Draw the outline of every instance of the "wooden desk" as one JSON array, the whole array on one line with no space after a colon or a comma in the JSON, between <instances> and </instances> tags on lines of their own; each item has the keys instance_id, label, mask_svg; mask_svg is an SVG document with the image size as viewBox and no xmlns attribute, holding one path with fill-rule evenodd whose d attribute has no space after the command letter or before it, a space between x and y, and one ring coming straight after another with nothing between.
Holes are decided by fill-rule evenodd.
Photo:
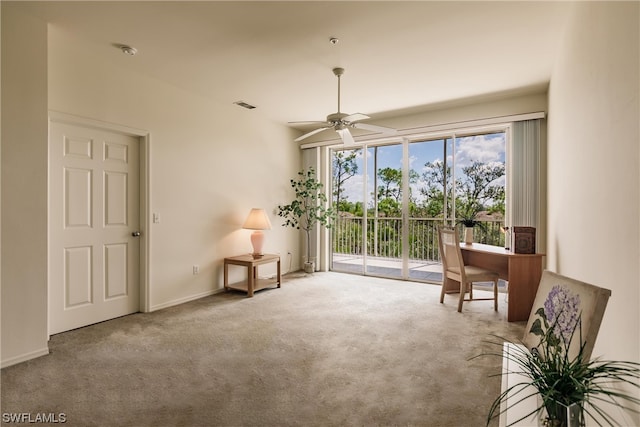
<instances>
[{"instance_id":1,"label":"wooden desk","mask_svg":"<svg viewBox=\"0 0 640 427\"><path fill-rule=\"evenodd\" d=\"M526 321L530 314L542 273L542 258L545 254L517 254L500 247L476 243L468 244L461 243L460 246L465 264L477 266L497 272L501 279L508 281L508 306L507 321ZM459 283L447 279L445 291L459 291Z\"/></svg>"},{"instance_id":2,"label":"wooden desk","mask_svg":"<svg viewBox=\"0 0 640 427\"><path fill-rule=\"evenodd\" d=\"M231 257L224 258L224 287L225 291L229 289L234 289L246 292L248 297L252 297L255 291L275 285L279 288L281 287L281 264L279 255L271 254L265 254L259 258L255 258L250 254ZM238 265L248 268L247 280L242 282L231 284L228 283L228 271L229 265ZM258 275L258 266L265 264L272 263L277 262L277 274L275 279L260 279Z\"/></svg>"}]
</instances>

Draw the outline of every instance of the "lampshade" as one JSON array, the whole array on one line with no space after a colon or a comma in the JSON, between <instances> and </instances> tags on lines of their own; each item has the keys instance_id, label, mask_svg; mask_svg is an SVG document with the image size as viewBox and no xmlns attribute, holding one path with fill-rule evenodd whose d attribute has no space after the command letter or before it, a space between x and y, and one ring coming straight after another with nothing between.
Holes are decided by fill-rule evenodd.
<instances>
[{"instance_id":1,"label":"lampshade","mask_svg":"<svg viewBox=\"0 0 640 427\"><path fill-rule=\"evenodd\" d=\"M252 208L247 218L244 223L243 227L244 229L261 230L266 230L271 228L271 224L269 219L264 209Z\"/></svg>"},{"instance_id":2,"label":"lampshade","mask_svg":"<svg viewBox=\"0 0 640 427\"><path fill-rule=\"evenodd\" d=\"M252 254L254 258L260 258L263 256L262 249L264 242L264 233L260 230L266 230L272 228L268 217L263 209L253 208L250 212L242 228L255 230L251 236L251 241L253 248L253 252Z\"/></svg>"}]
</instances>

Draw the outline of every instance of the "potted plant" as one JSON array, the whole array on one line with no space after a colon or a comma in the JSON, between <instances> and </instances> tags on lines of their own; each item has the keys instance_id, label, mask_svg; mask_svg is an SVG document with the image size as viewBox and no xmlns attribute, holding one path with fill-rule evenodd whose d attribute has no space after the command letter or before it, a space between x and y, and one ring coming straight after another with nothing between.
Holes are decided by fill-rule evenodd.
<instances>
[{"instance_id":1,"label":"potted plant","mask_svg":"<svg viewBox=\"0 0 640 427\"><path fill-rule=\"evenodd\" d=\"M464 234L464 240L467 245L473 243L473 237L474 227L478 226L479 228L484 229L484 224L480 221L476 220L475 215L470 217L466 217L459 220L457 222L465 227Z\"/></svg>"},{"instance_id":2,"label":"potted plant","mask_svg":"<svg viewBox=\"0 0 640 427\"><path fill-rule=\"evenodd\" d=\"M491 406L487 420L487 425L496 417L535 394L537 398L537 406L519 419L508 425L515 425L537 414L540 425L550 427L580 427L585 425L586 415L595 420L597 425L618 425L613 417L607 413L601 403L612 404L623 409L638 413L635 409L629 407L624 403L630 403L634 406L640 404L640 399L623 391L618 387L626 385L640 390L640 364L633 362L590 360L585 356L586 341L582 342L575 357L570 356L569 348L581 324L580 316L564 308L558 312L553 319L548 319L543 306L534 313L539 317L533 323L529 332L539 337L539 345L530 351L523 345L512 344L508 353L492 353L506 358L515 365L517 370L511 372L523 375L526 379L503 390ZM502 341L493 343L502 347Z\"/></svg>"},{"instance_id":3,"label":"potted plant","mask_svg":"<svg viewBox=\"0 0 640 427\"><path fill-rule=\"evenodd\" d=\"M314 168L310 168L307 170L298 172L298 180L291 179L290 182L295 194L295 199L286 205L279 205L277 208L277 215L285 219L283 226L288 226L303 230L306 235L307 250L306 251L306 260L304 264L304 271L311 274L315 269L314 263L311 257L311 232L317 224L328 228L332 227L335 217L335 210L331 207L327 207L327 196L322 190L324 185L317 180Z\"/></svg>"}]
</instances>

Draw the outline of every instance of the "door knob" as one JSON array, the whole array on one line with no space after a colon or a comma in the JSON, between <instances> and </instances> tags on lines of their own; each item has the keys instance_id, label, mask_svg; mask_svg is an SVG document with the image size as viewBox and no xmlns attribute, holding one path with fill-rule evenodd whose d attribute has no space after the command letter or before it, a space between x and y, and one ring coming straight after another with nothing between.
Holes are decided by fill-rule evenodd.
<instances>
[{"instance_id":1,"label":"door knob","mask_svg":"<svg viewBox=\"0 0 640 427\"><path fill-rule=\"evenodd\" d=\"M140 237L141 235L141 233L139 231L135 231L130 234L134 237Z\"/></svg>"}]
</instances>

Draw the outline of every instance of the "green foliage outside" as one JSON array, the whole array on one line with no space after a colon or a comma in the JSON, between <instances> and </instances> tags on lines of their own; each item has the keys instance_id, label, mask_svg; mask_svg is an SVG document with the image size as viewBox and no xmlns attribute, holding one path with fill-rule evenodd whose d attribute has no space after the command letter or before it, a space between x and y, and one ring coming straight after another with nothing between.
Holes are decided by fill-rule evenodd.
<instances>
[{"instance_id":1,"label":"green foliage outside","mask_svg":"<svg viewBox=\"0 0 640 427\"><path fill-rule=\"evenodd\" d=\"M444 161L424 163L424 171L421 175L413 169L409 171L409 255L410 259L438 259L436 228L445 221L445 206L449 218L455 204L456 220L471 218L481 221L485 226L474 230L474 241L496 245L504 245L504 236L501 232L505 209L505 186L495 184L497 180L505 175L505 164L487 164L477 161L468 166L462 168L462 175L453 180L450 165L445 168ZM369 254L401 258L400 242L402 219L402 170L387 167L377 170L377 191L370 195L373 202L367 209L367 245ZM333 233L333 251L338 253L361 254L364 206L361 202L351 202L345 194L345 183L359 173L357 159L361 153L360 149L333 152L333 196L332 203L338 214L338 224ZM445 189L455 188L456 193L445 198ZM419 198L413 194L416 187ZM418 182L426 183L417 188Z\"/></svg>"}]
</instances>

